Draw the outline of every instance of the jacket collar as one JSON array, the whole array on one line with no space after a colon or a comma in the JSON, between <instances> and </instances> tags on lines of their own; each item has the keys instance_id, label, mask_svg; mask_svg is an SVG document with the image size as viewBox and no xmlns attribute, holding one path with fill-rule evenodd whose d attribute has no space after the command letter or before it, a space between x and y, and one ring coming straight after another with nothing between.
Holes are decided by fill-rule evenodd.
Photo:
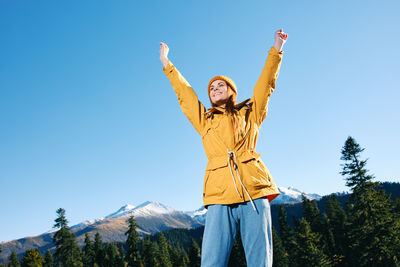
<instances>
[{"instance_id":1,"label":"jacket collar","mask_svg":"<svg viewBox=\"0 0 400 267\"><path fill-rule=\"evenodd\" d=\"M246 106L246 109L250 109L251 107L250 98L249 98L235 105L234 108L237 110L239 110L245 106ZM206 112L206 114L210 115L214 113L223 113L225 112L225 108L219 107L211 107L213 108L209 108Z\"/></svg>"}]
</instances>

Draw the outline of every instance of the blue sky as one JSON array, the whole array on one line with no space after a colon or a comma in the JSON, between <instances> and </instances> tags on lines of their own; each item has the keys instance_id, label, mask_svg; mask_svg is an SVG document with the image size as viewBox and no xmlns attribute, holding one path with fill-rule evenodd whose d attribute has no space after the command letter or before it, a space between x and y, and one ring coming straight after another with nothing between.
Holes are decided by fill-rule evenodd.
<instances>
[{"instance_id":1,"label":"blue sky","mask_svg":"<svg viewBox=\"0 0 400 267\"><path fill-rule=\"evenodd\" d=\"M210 107L206 89L209 79L219 74L229 76L238 86L238 101L249 98L274 41L274 32L281 28L289 34L276 87L269 103L268 115L261 128L257 148L278 186L292 186L309 193L326 194L348 190L340 173L340 150L349 134L364 148L363 157L369 159L367 166L379 181L399 181L399 98L400 27L399 1L251 1L247 3L236 1L59 1L4 1L0 1L0 242L40 234L52 228L58 207L64 208L71 225L110 214L126 203L138 205L147 200L160 202L179 210L193 210L202 206L202 189L204 170L207 162L200 138L181 111L175 94L159 60L159 41L166 42L170 49L169 58L190 83L205 106Z\"/></svg>"}]
</instances>

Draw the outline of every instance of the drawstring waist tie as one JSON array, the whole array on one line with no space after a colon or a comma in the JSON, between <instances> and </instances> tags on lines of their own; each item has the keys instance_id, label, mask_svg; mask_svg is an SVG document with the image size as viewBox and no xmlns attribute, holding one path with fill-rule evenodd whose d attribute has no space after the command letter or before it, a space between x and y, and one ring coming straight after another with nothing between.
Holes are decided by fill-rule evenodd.
<instances>
[{"instance_id":1,"label":"drawstring waist tie","mask_svg":"<svg viewBox=\"0 0 400 267\"><path fill-rule=\"evenodd\" d=\"M235 170L236 170L238 178L243 188L251 202L253 208L256 212L256 209L252 199L242 181L240 177L240 176L236 159L236 153L233 151L229 151L231 150L227 149L228 155L228 164L233 180L235 187L236 190L240 198L242 198L241 194L239 192L233 172L231 166L230 161L233 160L233 165Z\"/></svg>"}]
</instances>

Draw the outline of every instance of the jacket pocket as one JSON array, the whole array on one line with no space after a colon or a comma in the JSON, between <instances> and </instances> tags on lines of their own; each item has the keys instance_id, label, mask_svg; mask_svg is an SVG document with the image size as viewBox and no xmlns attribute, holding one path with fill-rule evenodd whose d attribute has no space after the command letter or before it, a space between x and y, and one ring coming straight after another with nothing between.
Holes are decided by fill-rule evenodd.
<instances>
[{"instance_id":1,"label":"jacket pocket","mask_svg":"<svg viewBox=\"0 0 400 267\"><path fill-rule=\"evenodd\" d=\"M257 172L260 178L260 179L265 185L270 186L271 184L271 178L270 174L268 170L260 160L261 159L257 159L255 162L256 168L257 168Z\"/></svg>"},{"instance_id":2,"label":"jacket pocket","mask_svg":"<svg viewBox=\"0 0 400 267\"><path fill-rule=\"evenodd\" d=\"M228 186L226 178L229 177L227 172L227 168L216 168L218 169L211 170L207 170L206 173L206 177L204 187L204 191L205 197L222 197L227 189Z\"/></svg>"},{"instance_id":3,"label":"jacket pocket","mask_svg":"<svg viewBox=\"0 0 400 267\"><path fill-rule=\"evenodd\" d=\"M264 169L258 159L255 159L245 162L246 166L246 171L244 174L244 182L246 183L246 187L247 187L253 191L256 191L263 188L268 187L271 185L271 181L270 176L268 171L264 170Z\"/></svg>"}]
</instances>

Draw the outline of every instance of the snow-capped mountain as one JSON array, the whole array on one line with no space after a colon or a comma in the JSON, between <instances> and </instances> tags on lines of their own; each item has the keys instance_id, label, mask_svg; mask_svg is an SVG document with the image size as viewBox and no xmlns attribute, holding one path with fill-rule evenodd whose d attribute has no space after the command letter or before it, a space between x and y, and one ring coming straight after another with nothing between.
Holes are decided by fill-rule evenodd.
<instances>
[{"instance_id":1,"label":"snow-capped mountain","mask_svg":"<svg viewBox=\"0 0 400 267\"><path fill-rule=\"evenodd\" d=\"M307 194L299 190L292 187L284 188L286 187L278 187L278 191L279 190L281 194L271 202L272 205L277 204L299 203L302 201L302 195L303 193L307 199L314 200L312 199L318 200L322 197L321 196L317 194Z\"/></svg>"},{"instance_id":2,"label":"snow-capped mountain","mask_svg":"<svg viewBox=\"0 0 400 267\"><path fill-rule=\"evenodd\" d=\"M130 204L125 204L127 205L122 206L120 209L115 212L110 214L111 215L106 216L106 218L116 218L122 216L123 216L128 213L136 207Z\"/></svg>"},{"instance_id":3,"label":"snow-capped mountain","mask_svg":"<svg viewBox=\"0 0 400 267\"><path fill-rule=\"evenodd\" d=\"M178 211L174 209L163 204L156 202L147 201L143 203L136 207L132 205L128 204L127 204L122 207L117 211L105 217L106 218L114 218L125 217L133 215L135 217L145 216L149 216L157 214L167 214L175 212L177 212Z\"/></svg>"},{"instance_id":4,"label":"snow-capped mountain","mask_svg":"<svg viewBox=\"0 0 400 267\"><path fill-rule=\"evenodd\" d=\"M200 222L200 223L205 224L205 215L207 211L208 210L203 207L205 206L203 206L197 210L193 211L188 211L184 213L186 214Z\"/></svg>"}]
</instances>

